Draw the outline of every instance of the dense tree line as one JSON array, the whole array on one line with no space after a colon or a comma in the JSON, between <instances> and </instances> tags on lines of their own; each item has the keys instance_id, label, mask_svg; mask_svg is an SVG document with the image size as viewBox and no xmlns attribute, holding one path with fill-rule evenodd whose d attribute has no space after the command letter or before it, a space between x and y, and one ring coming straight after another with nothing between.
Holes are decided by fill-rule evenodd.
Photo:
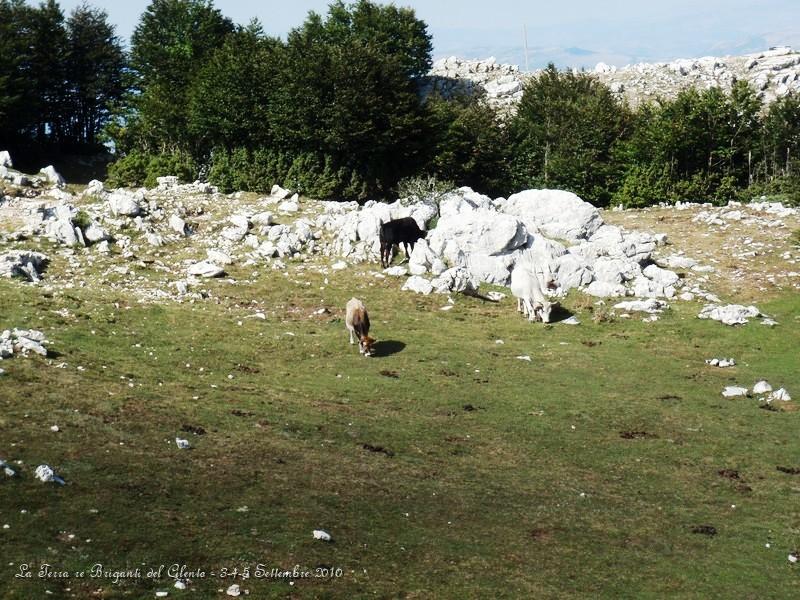
<instances>
[{"instance_id":1,"label":"dense tree line","mask_svg":"<svg viewBox=\"0 0 800 600\"><path fill-rule=\"evenodd\" d=\"M48 0L33 8L21 0L0 0L0 138L6 147L23 151L36 145L72 151L97 151L102 130L108 121L116 103L121 99L126 88L125 75L126 60L122 45L104 11L84 5L79 6L66 17L56 1Z\"/></svg>"},{"instance_id":2,"label":"dense tree line","mask_svg":"<svg viewBox=\"0 0 800 600\"><path fill-rule=\"evenodd\" d=\"M54 0L30 8L21 0L0 1L0 141L95 147L100 140L111 140L117 159L108 172L113 184L152 185L157 175L174 174L186 179L205 178L225 190L267 191L276 182L311 196L359 200L390 197L411 177L444 185L466 185L495 196L531 187L567 188L598 205L642 206L662 201L717 200L778 193L796 201L800 195L800 99L789 96L766 107L753 90L738 82L729 93L718 89L682 91L676 98L631 107L588 74L548 68L527 84L516 115L502 119L479 95L423 98L419 91L431 64L431 37L412 10L360 0L351 4L335 1L324 15L312 13L283 40L267 36L257 21L237 26L207 0L152 0L137 24L127 56L103 12L83 4L66 18Z\"/></svg>"}]
</instances>

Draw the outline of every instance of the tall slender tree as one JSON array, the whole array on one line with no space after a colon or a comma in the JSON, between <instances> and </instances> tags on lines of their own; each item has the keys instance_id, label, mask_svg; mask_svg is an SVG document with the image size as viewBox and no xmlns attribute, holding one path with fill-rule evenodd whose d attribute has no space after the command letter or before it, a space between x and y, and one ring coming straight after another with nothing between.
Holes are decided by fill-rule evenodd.
<instances>
[{"instance_id":1,"label":"tall slender tree","mask_svg":"<svg viewBox=\"0 0 800 600\"><path fill-rule=\"evenodd\" d=\"M121 40L115 33L115 27L108 22L108 16L105 11L90 7L84 3L72 11L66 24L68 41L65 60L69 90L69 111L68 134L71 144L96 146L99 133L109 118L112 105L120 100L125 90L124 75L126 60Z\"/></svg>"}]
</instances>

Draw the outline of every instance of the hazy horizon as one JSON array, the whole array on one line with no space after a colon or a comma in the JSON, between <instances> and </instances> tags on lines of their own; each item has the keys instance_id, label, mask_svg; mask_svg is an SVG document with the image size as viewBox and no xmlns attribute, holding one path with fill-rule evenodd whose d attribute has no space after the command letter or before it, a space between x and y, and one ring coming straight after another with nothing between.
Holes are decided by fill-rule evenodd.
<instances>
[{"instance_id":1,"label":"hazy horizon","mask_svg":"<svg viewBox=\"0 0 800 600\"><path fill-rule=\"evenodd\" d=\"M800 3L795 0L682 0L647 4L630 0L612 0L601 5L588 0L575 0L566 11L549 3L535 2L522 6L512 0L496 0L490 3L465 0L452 7L451 3L417 0L394 3L414 8L418 17L425 21L433 38L434 59L454 55L466 58L485 58L493 55L498 61L525 65L523 26L527 29L530 68L539 68L553 61L558 67L592 67L600 61L619 66L636 62L650 62L709 55L739 54L763 50L776 45L800 45ZM301 24L309 11L326 12L329 1L319 0L288 3L274 1L217 0L214 5L236 23L244 24L257 17L268 34L285 38L290 29ZM141 15L149 4L148 0L133 0L123 3L106 0L95 0L88 4L106 10L118 33L127 43ZM67 14L84 0L64 0L60 4Z\"/></svg>"}]
</instances>

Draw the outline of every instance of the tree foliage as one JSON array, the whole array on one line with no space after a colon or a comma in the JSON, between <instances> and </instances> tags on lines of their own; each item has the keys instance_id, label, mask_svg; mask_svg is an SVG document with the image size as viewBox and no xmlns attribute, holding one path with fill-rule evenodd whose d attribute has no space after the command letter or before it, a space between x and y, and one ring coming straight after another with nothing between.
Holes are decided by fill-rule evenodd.
<instances>
[{"instance_id":1,"label":"tree foliage","mask_svg":"<svg viewBox=\"0 0 800 600\"><path fill-rule=\"evenodd\" d=\"M627 135L628 109L616 99L607 87L585 73L559 72L552 64L526 86L518 111L510 125L513 150L510 178L512 185L520 189L537 186L565 188L602 205L609 201L615 187L618 164L613 158L616 147Z\"/></svg>"},{"instance_id":2,"label":"tree foliage","mask_svg":"<svg viewBox=\"0 0 800 600\"><path fill-rule=\"evenodd\" d=\"M55 0L47 0L34 9L20 0L0 0L0 88L0 136L13 146L24 147L35 144L62 149L96 148L98 134L108 120L111 106L121 98L124 91L122 77L126 62L122 46L104 12L84 5L76 7L67 20Z\"/></svg>"},{"instance_id":3,"label":"tree foliage","mask_svg":"<svg viewBox=\"0 0 800 600\"><path fill-rule=\"evenodd\" d=\"M136 94L130 97L135 112L129 118L127 125L131 130L120 134L126 143L147 152L195 151L189 125L189 89L198 72L214 50L223 45L227 36L234 31L233 23L207 0L153 0L143 14L131 38L131 66L136 76Z\"/></svg>"}]
</instances>

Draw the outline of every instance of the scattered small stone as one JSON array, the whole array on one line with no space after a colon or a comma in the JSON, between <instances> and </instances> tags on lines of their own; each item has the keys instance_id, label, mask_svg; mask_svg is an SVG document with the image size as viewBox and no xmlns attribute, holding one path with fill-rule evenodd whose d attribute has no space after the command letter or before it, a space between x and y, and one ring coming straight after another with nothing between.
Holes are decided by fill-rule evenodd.
<instances>
[{"instance_id":1,"label":"scattered small stone","mask_svg":"<svg viewBox=\"0 0 800 600\"><path fill-rule=\"evenodd\" d=\"M722 368L726 368L735 366L736 362L733 358L714 358L710 359L706 359L705 363L711 366L714 366Z\"/></svg>"},{"instance_id":2,"label":"scattered small stone","mask_svg":"<svg viewBox=\"0 0 800 600\"><path fill-rule=\"evenodd\" d=\"M746 388L735 386L728 386L723 390L722 395L725 397L734 397L747 396L749 390Z\"/></svg>"},{"instance_id":3,"label":"scattered small stone","mask_svg":"<svg viewBox=\"0 0 800 600\"><path fill-rule=\"evenodd\" d=\"M771 393L767 398L768 402L775 401L782 401L786 402L791 401L791 397L787 391L783 388L779 388L779 389Z\"/></svg>"},{"instance_id":4,"label":"scattered small stone","mask_svg":"<svg viewBox=\"0 0 800 600\"><path fill-rule=\"evenodd\" d=\"M190 444L188 440L179 438L176 437L175 440L176 444L179 449L188 449L190 448Z\"/></svg>"},{"instance_id":5,"label":"scattered small stone","mask_svg":"<svg viewBox=\"0 0 800 600\"><path fill-rule=\"evenodd\" d=\"M35 477L44 483L50 482L54 482L62 485L66 484L62 478L55 474L54 470L48 465L42 464L37 467L35 471Z\"/></svg>"},{"instance_id":6,"label":"scattered small stone","mask_svg":"<svg viewBox=\"0 0 800 600\"><path fill-rule=\"evenodd\" d=\"M752 393L755 394L765 394L773 391L772 387L767 381L761 380L756 383L753 388Z\"/></svg>"},{"instance_id":7,"label":"scattered small stone","mask_svg":"<svg viewBox=\"0 0 800 600\"><path fill-rule=\"evenodd\" d=\"M323 541L330 542L332 539L331 535L323 530L313 530L313 537L314 539Z\"/></svg>"},{"instance_id":8,"label":"scattered small stone","mask_svg":"<svg viewBox=\"0 0 800 600\"><path fill-rule=\"evenodd\" d=\"M16 475L16 471L8 465L5 461L1 460L0 461L0 469L2 469L6 476L11 477L17 476Z\"/></svg>"}]
</instances>

